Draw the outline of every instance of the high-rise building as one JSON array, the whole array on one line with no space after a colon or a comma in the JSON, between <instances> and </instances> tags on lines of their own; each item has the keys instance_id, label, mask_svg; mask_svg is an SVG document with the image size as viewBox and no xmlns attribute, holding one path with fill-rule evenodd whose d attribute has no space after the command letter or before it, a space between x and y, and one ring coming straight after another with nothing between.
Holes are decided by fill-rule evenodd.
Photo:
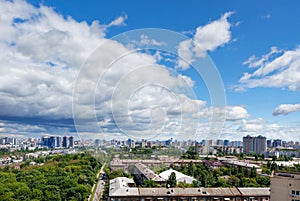
<instances>
[{"instance_id":1,"label":"high-rise building","mask_svg":"<svg viewBox=\"0 0 300 201\"><path fill-rule=\"evenodd\" d=\"M56 136L56 145L54 146L58 147L62 147L62 137L60 136Z\"/></svg>"},{"instance_id":2,"label":"high-rise building","mask_svg":"<svg viewBox=\"0 0 300 201\"><path fill-rule=\"evenodd\" d=\"M55 148L57 144L57 137L55 136L43 136L41 140L41 145L49 148Z\"/></svg>"},{"instance_id":3,"label":"high-rise building","mask_svg":"<svg viewBox=\"0 0 300 201\"><path fill-rule=\"evenodd\" d=\"M48 140L48 147L51 148L55 148L56 144L56 137L54 136L50 136Z\"/></svg>"},{"instance_id":4,"label":"high-rise building","mask_svg":"<svg viewBox=\"0 0 300 201\"><path fill-rule=\"evenodd\" d=\"M257 154L264 154L266 152L267 148L267 142L266 137L260 135L256 137L255 136L254 145L254 152Z\"/></svg>"},{"instance_id":5,"label":"high-rise building","mask_svg":"<svg viewBox=\"0 0 300 201\"><path fill-rule=\"evenodd\" d=\"M239 141L231 141L230 144L232 147L242 147L243 146L243 142Z\"/></svg>"},{"instance_id":6,"label":"high-rise building","mask_svg":"<svg viewBox=\"0 0 300 201\"><path fill-rule=\"evenodd\" d=\"M229 146L230 142L229 140L225 139L224 142L224 146Z\"/></svg>"},{"instance_id":7,"label":"high-rise building","mask_svg":"<svg viewBox=\"0 0 300 201\"><path fill-rule=\"evenodd\" d=\"M245 153L254 152L254 137L253 137L249 135L245 137L243 137L243 152Z\"/></svg>"},{"instance_id":8,"label":"high-rise building","mask_svg":"<svg viewBox=\"0 0 300 201\"><path fill-rule=\"evenodd\" d=\"M43 136L41 140L41 145L44 146L48 147L49 141L49 136Z\"/></svg>"},{"instance_id":9,"label":"high-rise building","mask_svg":"<svg viewBox=\"0 0 300 201\"><path fill-rule=\"evenodd\" d=\"M100 139L96 139L95 141L95 145L96 147L100 146Z\"/></svg>"},{"instance_id":10,"label":"high-rise building","mask_svg":"<svg viewBox=\"0 0 300 201\"><path fill-rule=\"evenodd\" d=\"M64 136L62 142L62 147L67 148L69 147L69 137L68 136Z\"/></svg>"},{"instance_id":11,"label":"high-rise building","mask_svg":"<svg viewBox=\"0 0 300 201\"><path fill-rule=\"evenodd\" d=\"M74 136L70 136L69 139L69 146L67 147L72 148L74 147Z\"/></svg>"},{"instance_id":12,"label":"high-rise building","mask_svg":"<svg viewBox=\"0 0 300 201\"><path fill-rule=\"evenodd\" d=\"M282 140L280 139L277 139L273 140L272 146L275 147L283 146L282 145Z\"/></svg>"},{"instance_id":13,"label":"high-rise building","mask_svg":"<svg viewBox=\"0 0 300 201\"><path fill-rule=\"evenodd\" d=\"M253 152L257 154L264 154L266 152L267 148L267 141L266 137L260 135L256 137L253 137L249 135L245 137L243 137L243 152L246 153Z\"/></svg>"},{"instance_id":14,"label":"high-rise building","mask_svg":"<svg viewBox=\"0 0 300 201\"><path fill-rule=\"evenodd\" d=\"M267 147L272 147L272 140L267 140Z\"/></svg>"},{"instance_id":15,"label":"high-rise building","mask_svg":"<svg viewBox=\"0 0 300 201\"><path fill-rule=\"evenodd\" d=\"M220 139L217 139L216 141L216 145L223 146L224 144L224 140Z\"/></svg>"}]
</instances>

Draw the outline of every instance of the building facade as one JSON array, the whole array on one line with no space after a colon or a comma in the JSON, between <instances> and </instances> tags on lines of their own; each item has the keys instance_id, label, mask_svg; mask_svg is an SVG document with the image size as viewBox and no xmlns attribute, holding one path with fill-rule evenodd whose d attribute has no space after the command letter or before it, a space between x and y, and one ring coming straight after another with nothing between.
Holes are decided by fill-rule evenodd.
<instances>
[{"instance_id":1,"label":"building facade","mask_svg":"<svg viewBox=\"0 0 300 201\"><path fill-rule=\"evenodd\" d=\"M199 187L201 188L143 188L133 187L134 182L130 179L122 177L119 177L114 179L110 180L109 189L109 201L270 201L270 189L268 188L207 188Z\"/></svg>"},{"instance_id":2,"label":"building facade","mask_svg":"<svg viewBox=\"0 0 300 201\"><path fill-rule=\"evenodd\" d=\"M298 174L278 173L271 177L271 200L274 201L300 201L300 175Z\"/></svg>"},{"instance_id":3,"label":"building facade","mask_svg":"<svg viewBox=\"0 0 300 201\"><path fill-rule=\"evenodd\" d=\"M264 154L267 150L267 141L266 137L260 135L256 137L253 137L249 135L245 137L243 137L243 153L246 153L253 152L257 154Z\"/></svg>"}]
</instances>

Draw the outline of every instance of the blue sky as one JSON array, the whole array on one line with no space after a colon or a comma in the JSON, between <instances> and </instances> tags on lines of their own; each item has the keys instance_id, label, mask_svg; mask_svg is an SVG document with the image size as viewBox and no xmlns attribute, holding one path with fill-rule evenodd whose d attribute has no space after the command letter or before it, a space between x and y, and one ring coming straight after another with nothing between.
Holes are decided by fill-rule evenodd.
<instances>
[{"instance_id":1,"label":"blue sky","mask_svg":"<svg viewBox=\"0 0 300 201\"><path fill-rule=\"evenodd\" d=\"M289 140L300 141L300 98L299 94L300 86L300 30L298 24L300 3L296 1L246 1L242 2L214 1L112 1L108 2L88 0L84 2L51 0L33 1L2 1L0 22L1 32L1 49L4 53L0 59L1 78L0 85L0 129L1 135L26 136L36 136L46 134L73 134L77 129L81 137L103 138L149 136L165 138L173 137L181 139L188 132L191 139L207 138L210 131L209 121L214 110L208 91L203 81L190 65L180 64L179 56L190 56L191 65L195 59L203 59L195 49L196 43L200 45L206 56L211 59L220 73L226 93L226 115L220 136L225 138L239 140L245 135L265 135L271 139L279 137ZM103 87L96 78L84 77L76 83L76 79L84 62L88 61L96 48L105 41L123 43L114 37L128 31L145 28L156 28L174 31L185 35L193 41L176 45L178 54L171 58L172 62L167 61L168 55L159 54L160 58L153 52L137 52L120 61L111 69L117 72L105 77ZM135 89L127 98L117 94L115 100L108 89L113 86L115 90L118 82L123 81L123 90L130 91L133 77L128 81L124 77L134 65L150 65L157 65L177 73L176 77L154 67L144 68L142 72L135 68L136 75L157 77L160 81L161 87L151 85ZM95 100L84 98L83 90L92 90L97 104L95 112L90 104ZM131 47L108 47L107 53L112 52L108 56L117 55L113 51L129 51ZM82 89L78 85L79 81L90 84L98 89ZM74 107L78 104L77 124L77 128L73 125ZM118 102L127 102L126 113L132 121L128 122L124 117L123 105ZM120 111L112 112L111 104L114 99ZM91 114L96 116L98 126L93 125L94 121L88 121ZM78 88L79 101L75 103L73 91ZM196 97L189 97L181 91L188 92L191 88ZM151 38L141 34L141 40L151 43ZM177 108L179 103L181 112L178 117ZM157 38L155 42L168 43ZM181 80L185 81L184 86L180 85ZM96 62L103 63L105 58ZM97 90L104 92L97 95ZM99 83L88 83L92 80ZM118 73L124 73L114 77Z\"/></svg>"}]
</instances>

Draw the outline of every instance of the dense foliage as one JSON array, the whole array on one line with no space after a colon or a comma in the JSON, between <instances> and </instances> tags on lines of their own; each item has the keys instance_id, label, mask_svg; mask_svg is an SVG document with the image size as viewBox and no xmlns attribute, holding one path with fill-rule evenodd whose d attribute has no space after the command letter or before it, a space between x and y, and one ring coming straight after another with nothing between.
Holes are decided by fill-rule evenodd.
<instances>
[{"instance_id":1,"label":"dense foliage","mask_svg":"<svg viewBox=\"0 0 300 201\"><path fill-rule=\"evenodd\" d=\"M270 187L270 178L267 176L258 176L255 167L250 170L241 168L237 168L225 166L218 168L213 169L205 164L193 164L191 161L187 166L185 165L178 166L173 167L174 169L190 176L192 176L198 181L194 181L193 184L189 184L179 183L178 186L181 187L196 187L200 186L207 187L231 187L235 186L240 187Z\"/></svg>"},{"instance_id":2,"label":"dense foliage","mask_svg":"<svg viewBox=\"0 0 300 201\"><path fill-rule=\"evenodd\" d=\"M0 169L0 200L11 201L45 201L52 200L59 201L86 200L91 192L91 188L96 180L96 173L100 170L101 164L97 160L88 153L79 153L81 154L63 155L57 155L44 158L45 163L41 166L37 165L33 166L23 165L20 170L13 169L13 170L6 168Z\"/></svg>"}]
</instances>

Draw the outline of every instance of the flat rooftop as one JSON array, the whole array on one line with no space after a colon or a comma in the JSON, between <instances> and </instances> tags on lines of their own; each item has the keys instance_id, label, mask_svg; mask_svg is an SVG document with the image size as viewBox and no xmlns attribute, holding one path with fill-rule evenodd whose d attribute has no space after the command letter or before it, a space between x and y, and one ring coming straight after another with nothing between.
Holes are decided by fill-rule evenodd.
<instances>
[{"instance_id":1,"label":"flat rooftop","mask_svg":"<svg viewBox=\"0 0 300 201\"><path fill-rule=\"evenodd\" d=\"M166 197L167 196L194 196L199 197L212 196L235 197L239 196L270 197L270 188L202 188L204 187L196 188L146 188L130 187L130 185L134 180L123 177L119 177L110 181L109 194L110 197L143 196L152 196L157 197L162 196Z\"/></svg>"}]
</instances>

